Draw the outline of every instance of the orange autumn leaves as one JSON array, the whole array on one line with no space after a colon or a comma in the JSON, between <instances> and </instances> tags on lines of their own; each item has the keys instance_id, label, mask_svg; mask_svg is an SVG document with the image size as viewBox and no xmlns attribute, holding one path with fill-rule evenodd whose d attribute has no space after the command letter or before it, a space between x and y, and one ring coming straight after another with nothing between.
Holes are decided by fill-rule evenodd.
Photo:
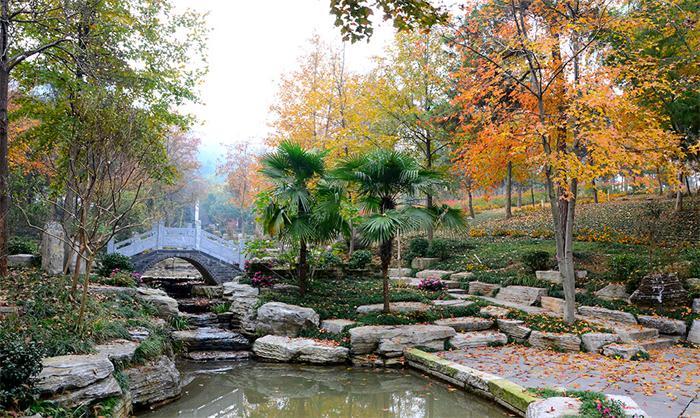
<instances>
[{"instance_id":1,"label":"orange autumn leaves","mask_svg":"<svg viewBox=\"0 0 700 418\"><path fill-rule=\"evenodd\" d=\"M12 171L18 170L25 174L32 172L46 172L46 165L38 159L32 157L32 152L30 143L25 135L25 133L39 124L39 122L25 117L18 117L9 124L8 141L8 163ZM12 114L17 112L20 108L15 94L11 92L8 108L8 113Z\"/></svg>"}]
</instances>

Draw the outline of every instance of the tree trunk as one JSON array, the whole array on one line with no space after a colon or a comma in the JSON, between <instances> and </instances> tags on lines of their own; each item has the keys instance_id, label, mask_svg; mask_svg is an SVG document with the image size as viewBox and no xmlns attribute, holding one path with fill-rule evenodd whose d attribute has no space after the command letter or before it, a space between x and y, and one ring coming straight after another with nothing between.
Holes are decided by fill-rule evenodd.
<instances>
[{"instance_id":1,"label":"tree trunk","mask_svg":"<svg viewBox=\"0 0 700 418\"><path fill-rule=\"evenodd\" d=\"M348 256L350 256L354 253L355 241L354 243L356 233L354 225L353 225L351 221L350 226L350 235L348 252Z\"/></svg>"},{"instance_id":2,"label":"tree trunk","mask_svg":"<svg viewBox=\"0 0 700 418\"><path fill-rule=\"evenodd\" d=\"M9 212L10 197L9 182L8 143L8 130L9 74L9 70L5 68L4 57L2 68L0 68L0 276L6 276L8 272L7 258L8 252L8 242L9 234L7 223ZM7 37L6 24L3 24L3 45L6 45ZM7 5L4 1L2 7L3 18L7 19Z\"/></svg>"},{"instance_id":3,"label":"tree trunk","mask_svg":"<svg viewBox=\"0 0 700 418\"><path fill-rule=\"evenodd\" d=\"M512 217L512 208L511 210L512 202L512 162L508 161L507 165L506 188L506 208L505 206L506 214L507 219Z\"/></svg>"},{"instance_id":4,"label":"tree trunk","mask_svg":"<svg viewBox=\"0 0 700 418\"><path fill-rule=\"evenodd\" d=\"M388 269L391 261L392 255L392 239L385 241L380 244L380 250L381 268L383 284L383 309L384 313L390 313L390 304L389 306L390 298L389 286Z\"/></svg>"},{"instance_id":5,"label":"tree trunk","mask_svg":"<svg viewBox=\"0 0 700 418\"><path fill-rule=\"evenodd\" d=\"M534 189L534 180L532 183L531 181L530 188L531 202L532 206L535 206L536 202L535 200Z\"/></svg>"},{"instance_id":6,"label":"tree trunk","mask_svg":"<svg viewBox=\"0 0 700 418\"><path fill-rule=\"evenodd\" d=\"M591 182L592 187L593 199L595 204L597 204L599 203L599 199L597 186L596 181L594 178Z\"/></svg>"},{"instance_id":7,"label":"tree trunk","mask_svg":"<svg viewBox=\"0 0 700 418\"><path fill-rule=\"evenodd\" d=\"M77 325L77 329L81 330L84 319L85 312L87 301L89 284L90 280L90 272L92 265L94 261L94 256L91 252L87 260L86 265L85 278L83 284L82 294L79 315Z\"/></svg>"},{"instance_id":8,"label":"tree trunk","mask_svg":"<svg viewBox=\"0 0 700 418\"><path fill-rule=\"evenodd\" d=\"M692 191L689 179L689 176L685 175L687 176L684 176L685 180L685 184L688 196L692 196Z\"/></svg>"},{"instance_id":9,"label":"tree trunk","mask_svg":"<svg viewBox=\"0 0 700 418\"><path fill-rule=\"evenodd\" d=\"M658 194L659 196L663 196L663 184L660 172L661 171L657 168L656 172L656 176L658 184Z\"/></svg>"},{"instance_id":10,"label":"tree trunk","mask_svg":"<svg viewBox=\"0 0 700 418\"><path fill-rule=\"evenodd\" d=\"M473 198L471 188L469 188L468 191L468 202L469 214L472 219L476 218L475 217L474 209L473 204Z\"/></svg>"},{"instance_id":11,"label":"tree trunk","mask_svg":"<svg viewBox=\"0 0 700 418\"><path fill-rule=\"evenodd\" d=\"M428 193L426 195L426 208L429 209L433 207L433 198L432 194ZM434 229L432 225L429 225L427 229L427 237L428 241L432 242L434 235Z\"/></svg>"},{"instance_id":12,"label":"tree trunk","mask_svg":"<svg viewBox=\"0 0 700 418\"><path fill-rule=\"evenodd\" d=\"M523 185L519 184L517 186L518 195L517 200L517 205L518 209L522 208L523 195L522 186Z\"/></svg>"},{"instance_id":13,"label":"tree trunk","mask_svg":"<svg viewBox=\"0 0 700 418\"><path fill-rule=\"evenodd\" d=\"M307 245L306 241L302 239L300 242L300 246L298 268L298 283L300 290L300 295L303 296L305 295L307 288L307 275L308 271L307 258Z\"/></svg>"}]
</instances>

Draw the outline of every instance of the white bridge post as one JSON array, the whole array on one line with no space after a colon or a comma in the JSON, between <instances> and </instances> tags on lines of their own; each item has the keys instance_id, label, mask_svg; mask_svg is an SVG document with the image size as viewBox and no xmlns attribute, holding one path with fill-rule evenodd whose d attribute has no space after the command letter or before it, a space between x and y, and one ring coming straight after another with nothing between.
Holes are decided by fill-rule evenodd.
<instances>
[{"instance_id":1,"label":"white bridge post","mask_svg":"<svg viewBox=\"0 0 700 418\"><path fill-rule=\"evenodd\" d=\"M164 245L165 233L165 229L163 221L161 220L153 227L155 231L156 235L156 249L162 249Z\"/></svg>"},{"instance_id":2,"label":"white bridge post","mask_svg":"<svg viewBox=\"0 0 700 418\"><path fill-rule=\"evenodd\" d=\"M244 256L243 258L244 240L244 234L240 233L238 235L238 264L240 269L244 271L245 263Z\"/></svg>"}]
</instances>

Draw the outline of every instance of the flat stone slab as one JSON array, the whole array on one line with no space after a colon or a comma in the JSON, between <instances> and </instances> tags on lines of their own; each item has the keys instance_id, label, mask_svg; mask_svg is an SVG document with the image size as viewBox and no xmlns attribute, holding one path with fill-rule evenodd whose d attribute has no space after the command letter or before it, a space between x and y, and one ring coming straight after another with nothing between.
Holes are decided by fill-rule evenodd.
<instances>
[{"instance_id":1,"label":"flat stone slab","mask_svg":"<svg viewBox=\"0 0 700 418\"><path fill-rule=\"evenodd\" d=\"M178 302L173 298L167 295L165 291L158 289L146 288L140 287L136 289L136 298L147 303L154 305L160 317L165 319L169 319L179 315Z\"/></svg>"},{"instance_id":2,"label":"flat stone slab","mask_svg":"<svg viewBox=\"0 0 700 418\"><path fill-rule=\"evenodd\" d=\"M450 280L460 281L464 281L473 277L475 273L471 272L458 272L450 275Z\"/></svg>"},{"instance_id":3,"label":"flat stone slab","mask_svg":"<svg viewBox=\"0 0 700 418\"><path fill-rule=\"evenodd\" d=\"M197 351L185 353L184 357L193 361L231 361L246 360L252 358L252 353L249 351Z\"/></svg>"},{"instance_id":4,"label":"flat stone slab","mask_svg":"<svg viewBox=\"0 0 700 418\"><path fill-rule=\"evenodd\" d=\"M423 257L423 258L418 257L413 259L411 263L411 267L414 269L420 270L424 270L428 268L432 265L437 263L441 261L440 260L439 258L427 258Z\"/></svg>"},{"instance_id":5,"label":"flat stone slab","mask_svg":"<svg viewBox=\"0 0 700 418\"><path fill-rule=\"evenodd\" d=\"M543 349L548 349L558 351L565 351L576 352L580 351L581 338L578 335L566 333L557 333L538 331L532 331L528 340L528 341L532 347Z\"/></svg>"},{"instance_id":6,"label":"flat stone slab","mask_svg":"<svg viewBox=\"0 0 700 418\"><path fill-rule=\"evenodd\" d=\"M591 318L633 324L637 324L637 321L631 313L620 311L612 310L600 307L592 306L582 306L578 308L578 313L583 316L587 316Z\"/></svg>"},{"instance_id":7,"label":"flat stone slab","mask_svg":"<svg viewBox=\"0 0 700 418\"><path fill-rule=\"evenodd\" d=\"M128 363L132 361L136 349L139 345L139 343L127 340L119 339L103 344L98 345L94 347L98 354L106 356L111 361L114 363Z\"/></svg>"},{"instance_id":8,"label":"flat stone slab","mask_svg":"<svg viewBox=\"0 0 700 418\"><path fill-rule=\"evenodd\" d=\"M478 281L471 281L469 284L469 294L473 295L486 296L492 297L501 287L499 284L495 284L482 282Z\"/></svg>"},{"instance_id":9,"label":"flat stone slab","mask_svg":"<svg viewBox=\"0 0 700 418\"><path fill-rule=\"evenodd\" d=\"M537 279L547 281L556 284L562 284L562 277L559 271L555 270L539 270L535 272Z\"/></svg>"},{"instance_id":10,"label":"flat stone slab","mask_svg":"<svg viewBox=\"0 0 700 418\"><path fill-rule=\"evenodd\" d=\"M595 292L594 295L599 298L606 300L628 300L630 296L626 291L626 287L624 284L616 283L611 283Z\"/></svg>"},{"instance_id":11,"label":"flat stone slab","mask_svg":"<svg viewBox=\"0 0 700 418\"><path fill-rule=\"evenodd\" d=\"M404 348L418 346L429 347L440 350L444 349L445 340L455 335L455 331L452 327L433 325L402 325L398 326L367 326L352 328L350 332L351 346L354 355L369 354L375 352L387 355L400 354Z\"/></svg>"},{"instance_id":12,"label":"flat stone slab","mask_svg":"<svg viewBox=\"0 0 700 418\"><path fill-rule=\"evenodd\" d=\"M659 333L671 335L679 335L684 336L686 333L686 323L683 321L659 316L639 315L637 318L640 325L650 328L658 329Z\"/></svg>"},{"instance_id":13,"label":"flat stone slab","mask_svg":"<svg viewBox=\"0 0 700 418\"><path fill-rule=\"evenodd\" d=\"M94 354L96 355L68 355L45 358L42 360L43 368L36 379L36 387L43 394L50 394L74 389L83 388L109 376L114 372L114 366L105 355Z\"/></svg>"},{"instance_id":14,"label":"flat stone slab","mask_svg":"<svg viewBox=\"0 0 700 418\"><path fill-rule=\"evenodd\" d=\"M616 343L620 341L619 335L610 333L587 333L580 336L586 352L590 352L599 353L602 348L606 345L612 343Z\"/></svg>"},{"instance_id":15,"label":"flat stone slab","mask_svg":"<svg viewBox=\"0 0 700 418\"><path fill-rule=\"evenodd\" d=\"M487 346L499 345L503 345L507 343L508 339L506 335L497 331L481 331L477 332L472 332L458 333L449 340L451 346L458 349L463 349Z\"/></svg>"},{"instance_id":16,"label":"flat stone slab","mask_svg":"<svg viewBox=\"0 0 700 418\"><path fill-rule=\"evenodd\" d=\"M457 317L455 318L447 318L434 321L434 325L448 326L454 329L458 332L469 331L481 331L489 329L495 324L493 319L477 317Z\"/></svg>"},{"instance_id":17,"label":"flat stone slab","mask_svg":"<svg viewBox=\"0 0 700 418\"><path fill-rule=\"evenodd\" d=\"M9 267L30 267L34 265L37 260L37 257L31 254L17 254L13 255L7 255L7 263Z\"/></svg>"},{"instance_id":18,"label":"flat stone slab","mask_svg":"<svg viewBox=\"0 0 700 418\"><path fill-rule=\"evenodd\" d=\"M424 270L416 273L416 278L423 279L439 279L441 280L448 277L454 273L453 271L439 270Z\"/></svg>"},{"instance_id":19,"label":"flat stone slab","mask_svg":"<svg viewBox=\"0 0 700 418\"><path fill-rule=\"evenodd\" d=\"M198 328L194 330L175 331L171 334L174 340L182 343L188 351L235 351L244 350L250 347L248 339L238 333L218 328L208 328Z\"/></svg>"},{"instance_id":20,"label":"flat stone slab","mask_svg":"<svg viewBox=\"0 0 700 418\"><path fill-rule=\"evenodd\" d=\"M526 286L507 286L509 287L501 288L496 297L496 299L528 305L532 305L540 301L541 297L547 295L547 289L543 288L530 287Z\"/></svg>"},{"instance_id":21,"label":"flat stone slab","mask_svg":"<svg viewBox=\"0 0 700 418\"><path fill-rule=\"evenodd\" d=\"M458 299L453 299L449 300L433 300L433 306L437 307L446 308L461 308L469 306L475 302L471 301Z\"/></svg>"},{"instance_id":22,"label":"flat stone slab","mask_svg":"<svg viewBox=\"0 0 700 418\"><path fill-rule=\"evenodd\" d=\"M430 309L430 305L420 302L392 302L390 305L390 311L393 312L405 313L416 312L424 312ZM358 306L356 310L357 314L365 314L382 312L385 306L381 304L364 305Z\"/></svg>"},{"instance_id":23,"label":"flat stone slab","mask_svg":"<svg viewBox=\"0 0 700 418\"><path fill-rule=\"evenodd\" d=\"M241 284L233 282L227 282L222 285L223 287L223 295L229 299L233 299L243 297L257 297L259 294L259 289L249 285L245 284Z\"/></svg>"},{"instance_id":24,"label":"flat stone slab","mask_svg":"<svg viewBox=\"0 0 700 418\"><path fill-rule=\"evenodd\" d=\"M541 296L541 307L544 309L554 313L563 314L565 307L565 301L564 299L546 296Z\"/></svg>"},{"instance_id":25,"label":"flat stone slab","mask_svg":"<svg viewBox=\"0 0 700 418\"><path fill-rule=\"evenodd\" d=\"M490 317L499 318L503 318L507 317L510 312L511 311L507 308L500 307L496 306L490 305L480 309L480 314Z\"/></svg>"},{"instance_id":26,"label":"flat stone slab","mask_svg":"<svg viewBox=\"0 0 700 418\"><path fill-rule=\"evenodd\" d=\"M146 407L152 405L161 404L169 400L174 399L180 395L181 391L181 379L180 374L172 360L166 356L162 356L148 363L128 368L123 371L129 382L129 390L132 396L132 401L135 406L140 407Z\"/></svg>"},{"instance_id":27,"label":"flat stone slab","mask_svg":"<svg viewBox=\"0 0 700 418\"><path fill-rule=\"evenodd\" d=\"M354 325L356 322L351 320L343 319L330 319L321 321L320 327L323 331L334 334L338 334L342 333L343 329L348 326Z\"/></svg>"},{"instance_id":28,"label":"flat stone slab","mask_svg":"<svg viewBox=\"0 0 700 418\"><path fill-rule=\"evenodd\" d=\"M256 331L260 334L280 335L294 337L298 335L302 330L309 329L316 329L319 325L319 316L313 309L279 302L268 302L261 306L257 311L257 318Z\"/></svg>"},{"instance_id":29,"label":"flat stone slab","mask_svg":"<svg viewBox=\"0 0 700 418\"><path fill-rule=\"evenodd\" d=\"M553 397L545 399L539 400L532 403L527 407L526 418L558 418L578 416L580 407L582 402L579 399L567 397Z\"/></svg>"},{"instance_id":30,"label":"flat stone slab","mask_svg":"<svg viewBox=\"0 0 700 418\"><path fill-rule=\"evenodd\" d=\"M521 342L526 341L530 334L532 330L526 326L524 321L520 320L498 319L497 320L498 329L509 337L517 341Z\"/></svg>"},{"instance_id":31,"label":"flat stone slab","mask_svg":"<svg viewBox=\"0 0 700 418\"><path fill-rule=\"evenodd\" d=\"M388 273L389 277L405 277L410 276L412 272L412 268L389 268Z\"/></svg>"},{"instance_id":32,"label":"flat stone slab","mask_svg":"<svg viewBox=\"0 0 700 418\"><path fill-rule=\"evenodd\" d=\"M619 335L622 342L632 342L653 339L657 338L659 334L658 330L654 328L646 328L639 326L620 326L612 328L614 332Z\"/></svg>"},{"instance_id":33,"label":"flat stone slab","mask_svg":"<svg viewBox=\"0 0 700 418\"><path fill-rule=\"evenodd\" d=\"M639 345L635 344L627 344L614 343L606 345L602 348L602 354L608 357L619 358L627 360L630 360L636 356L644 354L649 355L644 348Z\"/></svg>"},{"instance_id":34,"label":"flat stone slab","mask_svg":"<svg viewBox=\"0 0 700 418\"><path fill-rule=\"evenodd\" d=\"M282 336L275 336L269 335L264 337L257 339L253 345L253 351L257 357L267 361L290 362L303 362L315 364L334 364L343 363L347 361L349 353L349 348L323 343L312 339L304 338L293 338Z\"/></svg>"}]
</instances>

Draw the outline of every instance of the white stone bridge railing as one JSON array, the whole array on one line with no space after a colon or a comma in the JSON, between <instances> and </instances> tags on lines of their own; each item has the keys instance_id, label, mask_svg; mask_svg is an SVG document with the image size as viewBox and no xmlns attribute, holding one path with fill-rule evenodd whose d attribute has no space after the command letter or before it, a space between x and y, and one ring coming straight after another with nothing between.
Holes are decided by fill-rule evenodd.
<instances>
[{"instance_id":1,"label":"white stone bridge railing","mask_svg":"<svg viewBox=\"0 0 700 418\"><path fill-rule=\"evenodd\" d=\"M147 251L168 250L189 250L198 251L230 264L237 265L243 270L245 260L243 252L244 241L240 233L237 241L226 240L201 229L201 224L197 221L193 227L166 227L161 223L154 225L152 229L148 231L119 242L112 240L108 243L107 253L118 253L130 257Z\"/></svg>"}]
</instances>

